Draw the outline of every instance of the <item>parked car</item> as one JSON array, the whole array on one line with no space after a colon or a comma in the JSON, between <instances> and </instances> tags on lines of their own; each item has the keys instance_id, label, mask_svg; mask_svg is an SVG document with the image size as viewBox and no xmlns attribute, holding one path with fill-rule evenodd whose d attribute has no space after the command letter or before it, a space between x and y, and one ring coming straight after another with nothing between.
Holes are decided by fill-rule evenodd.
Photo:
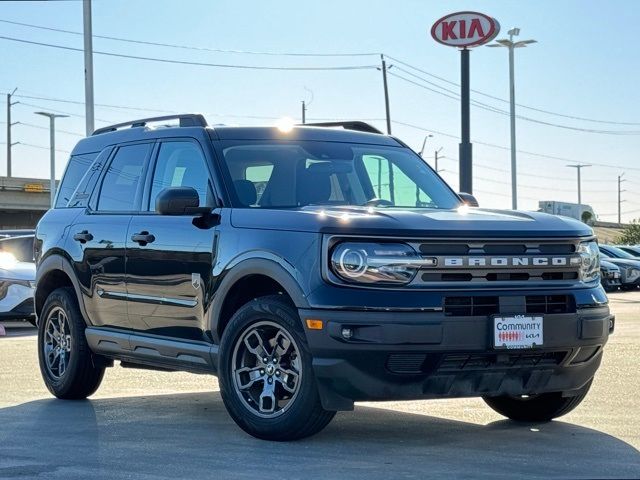
<instances>
[{"instance_id":1,"label":"parked car","mask_svg":"<svg viewBox=\"0 0 640 480\"><path fill-rule=\"evenodd\" d=\"M12 254L18 261L25 262L34 262L34 242L35 234L31 234L9 237L0 239L0 252L7 252Z\"/></svg>"},{"instance_id":2,"label":"parked car","mask_svg":"<svg viewBox=\"0 0 640 480\"><path fill-rule=\"evenodd\" d=\"M620 268L621 276L621 288L626 290L635 289L640 285L640 259L630 254L623 250L613 246L607 245L599 245L600 252L604 260L614 264Z\"/></svg>"},{"instance_id":3,"label":"parked car","mask_svg":"<svg viewBox=\"0 0 640 480\"><path fill-rule=\"evenodd\" d=\"M36 268L34 262L24 262L17 260L12 253L5 251L0 251L0 320L26 320L35 325L36 321L34 305L34 293Z\"/></svg>"},{"instance_id":4,"label":"parked car","mask_svg":"<svg viewBox=\"0 0 640 480\"><path fill-rule=\"evenodd\" d=\"M180 126L149 128L167 117L138 120L100 129L75 145L53 206L39 222L36 233L38 346L41 374L48 389L58 398L77 399L93 395L115 358L128 367L182 370L219 375L222 401L239 427L261 439L290 440L312 435L325 427L339 410L352 410L356 401L478 396L497 412L516 421L547 421L572 411L586 397L614 323L600 279L599 255L592 228L577 220L540 213L484 210L464 202L420 157L399 140L361 122L341 123L342 129L307 126L278 129L269 127L209 127L201 115L171 116Z\"/></svg>"},{"instance_id":5,"label":"parked car","mask_svg":"<svg viewBox=\"0 0 640 480\"><path fill-rule=\"evenodd\" d=\"M33 229L8 229L6 230L0 230L0 238L5 238L19 236L29 235L33 235L36 231Z\"/></svg>"},{"instance_id":6,"label":"parked car","mask_svg":"<svg viewBox=\"0 0 640 480\"><path fill-rule=\"evenodd\" d=\"M621 286L621 271L619 267L614 264L610 262L605 260L601 260L600 264L601 272L601 283L606 292L612 292L618 290Z\"/></svg>"},{"instance_id":7,"label":"parked car","mask_svg":"<svg viewBox=\"0 0 640 480\"><path fill-rule=\"evenodd\" d=\"M626 252L635 257L636 257L640 258L640 246L619 245L616 245L617 248Z\"/></svg>"}]
</instances>

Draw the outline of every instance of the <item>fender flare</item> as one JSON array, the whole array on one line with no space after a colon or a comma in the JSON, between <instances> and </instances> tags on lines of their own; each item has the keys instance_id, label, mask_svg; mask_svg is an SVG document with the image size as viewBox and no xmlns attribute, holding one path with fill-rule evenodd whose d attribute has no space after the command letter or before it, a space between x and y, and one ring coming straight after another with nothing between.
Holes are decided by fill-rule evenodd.
<instances>
[{"instance_id":1,"label":"fender flare","mask_svg":"<svg viewBox=\"0 0 640 480\"><path fill-rule=\"evenodd\" d=\"M250 275L264 275L279 283L290 297L297 308L309 308L307 297L296 278L298 277L296 270L282 259L274 255L270 254L262 257L257 257L241 259L228 268L215 292L208 326L212 336L218 341L218 321L227 295L236 283L243 278Z\"/></svg>"},{"instance_id":2,"label":"fender flare","mask_svg":"<svg viewBox=\"0 0 640 480\"><path fill-rule=\"evenodd\" d=\"M66 274L70 280L76 294L80 310L85 322L88 326L92 325L88 318L88 316L84 305L82 291L81 287L77 279L73 268L69 260L59 254L51 254L41 261L37 267L36 274L36 279L35 296L37 300L38 288L43 278L53 271L61 271ZM36 316L40 314L36 301L35 303L36 309Z\"/></svg>"}]
</instances>

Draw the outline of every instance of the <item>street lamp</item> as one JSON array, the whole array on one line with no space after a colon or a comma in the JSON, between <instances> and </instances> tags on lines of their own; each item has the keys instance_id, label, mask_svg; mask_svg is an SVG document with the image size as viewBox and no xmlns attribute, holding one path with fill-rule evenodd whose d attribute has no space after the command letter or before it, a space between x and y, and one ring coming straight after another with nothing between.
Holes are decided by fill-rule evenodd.
<instances>
[{"instance_id":1,"label":"street lamp","mask_svg":"<svg viewBox=\"0 0 640 480\"><path fill-rule=\"evenodd\" d=\"M566 165L566 167L575 168L576 168L577 172L577 185L578 201L578 205L582 205L581 196L581 169L583 168L590 167L593 165L583 164L577 164L573 165Z\"/></svg>"},{"instance_id":2,"label":"street lamp","mask_svg":"<svg viewBox=\"0 0 640 480\"><path fill-rule=\"evenodd\" d=\"M429 134L425 136L422 144L422 147L419 153L419 156L422 157L425 149L426 143L428 139L428 138L432 138L434 136L431 134Z\"/></svg>"},{"instance_id":3,"label":"street lamp","mask_svg":"<svg viewBox=\"0 0 640 480\"><path fill-rule=\"evenodd\" d=\"M55 118L65 118L69 115L64 115L51 113L47 112L34 112L35 114L44 116L49 118L50 122L50 194L51 209L54 205L55 196L56 192L55 177Z\"/></svg>"},{"instance_id":4,"label":"street lamp","mask_svg":"<svg viewBox=\"0 0 640 480\"><path fill-rule=\"evenodd\" d=\"M514 48L522 48L529 44L536 43L536 40L524 40L514 42L513 37L519 35L520 29L514 27L508 31L509 39L501 39L493 43L486 46L491 47L505 47L509 49L509 64L510 86L510 108L511 164L512 186L512 208L517 210L517 182L516 159L515 107L514 67Z\"/></svg>"}]
</instances>

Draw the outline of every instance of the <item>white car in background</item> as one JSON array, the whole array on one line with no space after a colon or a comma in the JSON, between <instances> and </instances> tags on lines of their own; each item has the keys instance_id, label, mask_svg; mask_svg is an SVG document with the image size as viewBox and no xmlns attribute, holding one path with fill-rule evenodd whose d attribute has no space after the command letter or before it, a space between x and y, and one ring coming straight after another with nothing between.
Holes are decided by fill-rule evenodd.
<instances>
[{"instance_id":1,"label":"white car in background","mask_svg":"<svg viewBox=\"0 0 640 480\"><path fill-rule=\"evenodd\" d=\"M33 246L33 235L0 239L0 320L26 320L35 325L36 321L34 305L35 267L33 260Z\"/></svg>"}]
</instances>

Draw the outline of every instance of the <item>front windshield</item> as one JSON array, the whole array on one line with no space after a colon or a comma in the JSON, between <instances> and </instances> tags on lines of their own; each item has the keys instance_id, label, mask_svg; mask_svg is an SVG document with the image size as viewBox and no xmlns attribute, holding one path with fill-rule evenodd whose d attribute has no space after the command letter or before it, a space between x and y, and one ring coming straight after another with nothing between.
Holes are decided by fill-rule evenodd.
<instances>
[{"instance_id":1,"label":"front windshield","mask_svg":"<svg viewBox=\"0 0 640 480\"><path fill-rule=\"evenodd\" d=\"M635 257L627 252L619 248L615 247L607 246L605 251L604 249L603 252L606 253L610 252L610 254L615 258L636 259L638 258L636 257Z\"/></svg>"},{"instance_id":2,"label":"front windshield","mask_svg":"<svg viewBox=\"0 0 640 480\"><path fill-rule=\"evenodd\" d=\"M391 208L427 208L450 209L460 206L460 200L436 174L415 154L406 148L332 142L300 141L277 142L273 141L223 142L224 163L234 206L250 208L293 208L311 205L342 206L371 206Z\"/></svg>"}]
</instances>

